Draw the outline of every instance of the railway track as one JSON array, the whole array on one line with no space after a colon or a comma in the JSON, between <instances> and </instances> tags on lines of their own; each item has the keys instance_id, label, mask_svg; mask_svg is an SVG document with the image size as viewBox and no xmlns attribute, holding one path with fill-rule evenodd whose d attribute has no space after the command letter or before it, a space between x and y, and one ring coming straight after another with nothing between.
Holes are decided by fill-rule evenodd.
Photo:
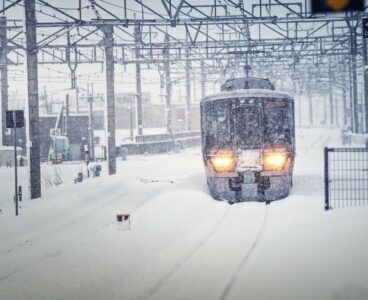
<instances>
[{"instance_id":1,"label":"railway track","mask_svg":"<svg viewBox=\"0 0 368 300\"><path fill-rule=\"evenodd\" d=\"M195 247L176 263L168 273L158 281L156 285L150 290L146 292L146 296L142 299L169 299L173 297L175 292L175 299L214 299L225 300L230 292L238 277L239 272L243 269L256 248L261 237L267 222L267 216L268 206L260 203L253 203L249 205L244 204L229 206L223 220L216 224L213 228ZM195 276L196 280L191 280L189 276Z\"/></svg>"}]
</instances>

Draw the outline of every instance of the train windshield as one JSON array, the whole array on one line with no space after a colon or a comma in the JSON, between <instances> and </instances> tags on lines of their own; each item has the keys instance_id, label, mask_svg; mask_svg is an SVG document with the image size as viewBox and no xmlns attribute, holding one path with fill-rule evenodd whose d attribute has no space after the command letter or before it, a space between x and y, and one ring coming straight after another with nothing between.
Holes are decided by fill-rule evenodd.
<instances>
[{"instance_id":1,"label":"train windshield","mask_svg":"<svg viewBox=\"0 0 368 300\"><path fill-rule=\"evenodd\" d=\"M266 147L279 148L287 147L291 144L291 140L293 128L293 117L291 103L284 100L275 100L268 100L264 101L263 106L263 115L264 137L264 142Z\"/></svg>"},{"instance_id":2,"label":"train windshield","mask_svg":"<svg viewBox=\"0 0 368 300\"><path fill-rule=\"evenodd\" d=\"M231 140L231 101L227 100L216 101L203 104L203 117L202 121L204 126L204 138L206 146L211 149L218 147L222 147L230 145Z\"/></svg>"},{"instance_id":3,"label":"train windshield","mask_svg":"<svg viewBox=\"0 0 368 300\"><path fill-rule=\"evenodd\" d=\"M240 106L235 109L235 127L234 125L237 145L242 148L257 149L261 148L262 144L262 111L259 107L253 106Z\"/></svg>"},{"instance_id":4,"label":"train windshield","mask_svg":"<svg viewBox=\"0 0 368 300\"><path fill-rule=\"evenodd\" d=\"M212 150L217 148L230 147L234 146L234 142L238 147L245 149L278 148L290 148L292 141L293 129L293 112L292 103L287 100L280 99L260 98L245 98L243 99L232 99L220 100L204 103L202 107L203 140L207 150Z\"/></svg>"}]
</instances>

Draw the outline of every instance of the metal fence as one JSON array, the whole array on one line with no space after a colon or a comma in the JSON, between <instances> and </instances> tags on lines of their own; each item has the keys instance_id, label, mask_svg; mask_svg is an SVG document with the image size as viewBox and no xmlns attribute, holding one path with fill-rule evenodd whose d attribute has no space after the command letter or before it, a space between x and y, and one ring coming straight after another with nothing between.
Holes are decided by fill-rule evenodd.
<instances>
[{"instance_id":1,"label":"metal fence","mask_svg":"<svg viewBox=\"0 0 368 300\"><path fill-rule=\"evenodd\" d=\"M334 208L368 205L368 148L325 148L324 153L325 177L325 211Z\"/></svg>"},{"instance_id":2,"label":"metal fence","mask_svg":"<svg viewBox=\"0 0 368 300\"><path fill-rule=\"evenodd\" d=\"M122 148L126 148L127 153L130 155L135 155L149 153L151 154L156 153L163 153L191 147L200 145L201 141L200 131L191 131L187 132L182 132L170 134L164 134L146 135L136 136L136 143L125 143L118 147L118 151L117 155L121 155Z\"/></svg>"}]
</instances>

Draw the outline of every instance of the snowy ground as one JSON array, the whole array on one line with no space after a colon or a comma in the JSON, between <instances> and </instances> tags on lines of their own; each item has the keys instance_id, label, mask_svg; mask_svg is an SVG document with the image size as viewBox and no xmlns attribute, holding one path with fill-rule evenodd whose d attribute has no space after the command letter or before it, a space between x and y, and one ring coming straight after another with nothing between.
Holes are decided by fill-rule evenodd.
<instances>
[{"instance_id":1,"label":"snowy ground","mask_svg":"<svg viewBox=\"0 0 368 300\"><path fill-rule=\"evenodd\" d=\"M82 166L68 163L59 167L64 184L43 190L44 198L36 200L23 200L19 218L13 215L13 169L0 168L0 189L2 213L0 217L0 299L170 299L308 299L359 300L368 299L368 238L368 208L352 208L323 212L323 165L322 148L326 145L339 145L338 131L331 129L298 130L298 152L292 193L289 197L266 206L262 203L244 203L232 205L212 200L207 192L199 149L190 149L178 154L137 156L118 162L118 175L91 179L75 185L73 179ZM116 213L131 213L131 230L119 227L115 220ZM43 174L54 174L54 166L43 165ZM23 168L20 175L23 186L27 186L27 175Z\"/></svg>"}]
</instances>

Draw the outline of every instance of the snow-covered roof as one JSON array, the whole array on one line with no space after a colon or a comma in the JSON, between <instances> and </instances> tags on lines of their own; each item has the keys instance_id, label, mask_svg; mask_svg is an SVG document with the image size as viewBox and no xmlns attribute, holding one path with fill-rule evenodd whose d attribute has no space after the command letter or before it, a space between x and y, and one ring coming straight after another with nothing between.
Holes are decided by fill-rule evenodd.
<instances>
[{"instance_id":1,"label":"snow-covered roof","mask_svg":"<svg viewBox=\"0 0 368 300\"><path fill-rule=\"evenodd\" d=\"M14 146L0 146L0 152L3 151L14 151ZM17 149L18 151L22 150L22 147L19 147L18 145Z\"/></svg>"},{"instance_id":2,"label":"snow-covered roof","mask_svg":"<svg viewBox=\"0 0 368 300\"><path fill-rule=\"evenodd\" d=\"M289 95L283 92L274 90L256 89L237 89L239 90L229 91L225 91L205 97L201 102L206 102L225 99L229 99L241 97L252 97L273 98L279 98L288 99L292 101L293 101L293 98Z\"/></svg>"}]
</instances>

